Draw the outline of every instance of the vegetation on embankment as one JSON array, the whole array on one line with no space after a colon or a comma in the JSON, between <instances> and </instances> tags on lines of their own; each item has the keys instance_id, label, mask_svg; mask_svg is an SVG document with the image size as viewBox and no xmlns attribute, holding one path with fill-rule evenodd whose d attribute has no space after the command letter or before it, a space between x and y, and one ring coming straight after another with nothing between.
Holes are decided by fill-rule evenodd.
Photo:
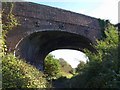
<instances>
[{"instance_id":1,"label":"vegetation on embankment","mask_svg":"<svg viewBox=\"0 0 120 90\"><path fill-rule=\"evenodd\" d=\"M72 74L73 70L72 67L63 59L62 58L58 59L55 58L52 54L48 54L46 58L45 59L45 74L49 77L47 78L56 79L61 77L65 77L70 78L74 75Z\"/></svg>"},{"instance_id":2,"label":"vegetation on embankment","mask_svg":"<svg viewBox=\"0 0 120 90\"><path fill-rule=\"evenodd\" d=\"M2 22L2 38L0 38L0 43L3 45L1 46L2 52L0 52L1 57L2 61L2 70L0 68L0 73L2 72L2 86L3 90L5 88L49 88L50 86L45 77L44 78L44 74L31 65L27 62L16 57L12 54L8 53L6 42L6 36L9 30L12 30L13 28L18 26L19 25L20 25L18 21L15 17L12 12L12 10L14 6L14 4L13 3L2 3L7 6L9 4L11 6L10 11L10 12L6 14L5 12L4 14L4 8L2 8L2 18L4 18L4 20L7 20ZM0 65L1 67L1 63L0 61Z\"/></svg>"},{"instance_id":3,"label":"vegetation on embankment","mask_svg":"<svg viewBox=\"0 0 120 90\"><path fill-rule=\"evenodd\" d=\"M70 82L68 86L68 87L71 86L71 88L115 88L120 89L120 64L119 55L118 51L120 51L120 48L118 48L120 44L119 39L118 41L119 36L118 34L118 30L110 24L109 24L105 31L106 37L104 40L97 41L98 44L95 46L93 46L97 49L97 53L91 53L90 51L86 50L85 49L86 54L89 58L89 61L81 68L77 70L79 70L79 74L75 76L68 81Z\"/></svg>"},{"instance_id":4,"label":"vegetation on embankment","mask_svg":"<svg viewBox=\"0 0 120 90\"><path fill-rule=\"evenodd\" d=\"M73 76L73 69L70 64L67 63L63 58L59 58L59 62L61 67L60 66L61 76L65 77L70 78Z\"/></svg>"},{"instance_id":5,"label":"vegetation on embankment","mask_svg":"<svg viewBox=\"0 0 120 90\"><path fill-rule=\"evenodd\" d=\"M97 45L93 46L96 48L97 52L98 53L93 53L87 50L84 50L86 54L89 58L89 62L88 60L87 63L81 62L80 63L76 69L76 70L78 74L76 74L71 78L67 78L62 76L57 79L53 82L54 86L61 88L65 87L70 88L109 88L120 89L120 62L119 57L120 45L118 31L114 26L109 23L107 27L105 29L105 35L107 36L102 39L104 40L97 40ZM62 85L61 83L62 81Z\"/></svg>"},{"instance_id":6,"label":"vegetation on embankment","mask_svg":"<svg viewBox=\"0 0 120 90\"><path fill-rule=\"evenodd\" d=\"M49 86L49 84L45 78L44 74L38 70L33 66L29 64L23 60L21 60L17 58L14 56L12 55L14 54L9 54L5 56L2 59L2 77L3 75L2 80L3 78L2 83L2 87L5 88L48 88Z\"/></svg>"},{"instance_id":7,"label":"vegetation on embankment","mask_svg":"<svg viewBox=\"0 0 120 90\"><path fill-rule=\"evenodd\" d=\"M120 56L118 55L118 51L120 51L120 43L118 39L119 38L118 33L118 31L110 24L106 27L106 30L102 30L105 32L105 36L104 40L97 41L98 44L94 47L97 49L97 53L91 53L90 51L86 50L85 49L86 54L89 58L89 60L84 66L83 64L81 69L81 67L78 67L78 74L73 76L71 79L69 79L65 77L60 76L57 80L57 83L61 82L64 84L60 86L64 86L70 88L115 88L120 89ZM44 77L44 74L43 74L34 67L27 63L23 60L19 59L12 54L8 54L7 51L6 42L5 40L7 32L12 28L18 25L16 20L11 11L7 16L6 14L8 21L5 23L3 23L3 28L2 37L3 35L2 42L2 47L3 53L1 54L2 56L2 74L3 78L2 80L3 88L47 88L51 86L49 84ZM46 74L50 74L50 76L53 76L58 75L59 71L60 71L58 63L55 63L51 62L51 65L53 65L57 64L57 67L54 67L55 69L53 69L48 73ZM54 73L54 71L56 68L58 70L56 71ZM52 70L53 70L53 73L51 75ZM54 60L49 60L52 61Z\"/></svg>"}]
</instances>

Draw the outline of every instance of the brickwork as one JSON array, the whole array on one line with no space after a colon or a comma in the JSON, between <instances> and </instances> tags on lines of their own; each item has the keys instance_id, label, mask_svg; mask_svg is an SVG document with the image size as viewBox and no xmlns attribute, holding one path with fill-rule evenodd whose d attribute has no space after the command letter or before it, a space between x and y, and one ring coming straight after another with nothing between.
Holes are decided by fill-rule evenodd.
<instances>
[{"instance_id":1,"label":"brickwork","mask_svg":"<svg viewBox=\"0 0 120 90\"><path fill-rule=\"evenodd\" d=\"M13 12L20 24L21 25L17 27L10 31L9 32L7 36L7 43L9 50L9 52L14 51L16 48L21 42L22 40L31 35L37 32L52 31L56 32L54 31L65 32L70 34L69 36L67 33L66 35L71 38L74 38L73 42L77 44L75 45L74 44L74 49L75 47L76 46L78 49L78 45L80 45L83 47L88 45L88 41L89 41L94 44L96 39L100 39L101 37L101 30L98 19L88 16L80 14L74 12L68 11L61 9L43 5L27 2L15 2L14 5ZM64 42L64 40L65 39L68 40L70 45L64 47L69 48L73 48L72 41L71 44L69 40L67 37L66 38L62 32L62 35L60 36L61 33L57 33L55 34L60 37L61 37ZM2 5L5 9L5 12L8 13L10 9L9 8L9 4L8 6ZM50 43L49 40L49 38L46 37L48 36L43 35L44 38ZM45 42L46 41L41 38L40 37L41 42ZM23 47L25 43L28 42L26 38L26 40L23 45L22 43ZM41 48L45 48L47 47L42 47L42 44L38 44L41 45ZM80 38L76 37L75 37L75 35L81 37ZM44 51L47 53L46 49L42 51ZM76 41L75 38L80 40ZM50 40L53 40L52 36L51 38ZM41 56L46 56L42 54L41 54ZM39 39L36 39L36 43L38 40ZM42 35L39 34L39 36L43 36ZM48 35L49 35L49 33L45 34ZM57 37L53 35L54 37L59 38ZM86 41L84 41L84 38L85 38ZM57 50L57 46L55 46L56 48ZM28 44L25 45L29 46ZM53 42L54 44L56 43L54 42ZM79 43L79 44L76 43L78 42ZM37 52L36 50L35 54ZM65 42L64 44L66 45ZM74 35L70 35L72 34ZM63 40L63 36L64 38ZM85 42L83 43L81 42ZM49 45L48 47L50 47ZM63 47L62 45L61 47ZM52 48L51 50L53 50Z\"/></svg>"}]
</instances>

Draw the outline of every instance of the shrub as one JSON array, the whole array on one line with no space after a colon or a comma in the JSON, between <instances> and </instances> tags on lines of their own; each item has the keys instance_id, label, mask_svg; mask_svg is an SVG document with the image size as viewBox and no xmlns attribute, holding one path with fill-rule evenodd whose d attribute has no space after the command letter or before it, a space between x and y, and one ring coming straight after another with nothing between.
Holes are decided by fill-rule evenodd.
<instances>
[{"instance_id":1,"label":"shrub","mask_svg":"<svg viewBox=\"0 0 120 90\"><path fill-rule=\"evenodd\" d=\"M50 54L46 57L45 62L45 72L48 77L48 79L51 79L59 77L60 73L60 65L59 60L54 57L54 56Z\"/></svg>"},{"instance_id":2,"label":"shrub","mask_svg":"<svg viewBox=\"0 0 120 90\"><path fill-rule=\"evenodd\" d=\"M106 33L106 38L103 40L97 41L98 44L94 47L97 49L97 53L93 53L87 50L85 51L87 56L89 57L89 61L85 66L83 70L80 71L83 73L78 73L80 74L76 76L71 79L71 83L69 83L73 86L71 87L84 88L118 88L119 90L120 86L120 69L118 53L118 47L119 43L118 36L119 38L118 33L118 31L111 25L110 25L106 28L105 35Z\"/></svg>"},{"instance_id":3,"label":"shrub","mask_svg":"<svg viewBox=\"0 0 120 90\"><path fill-rule=\"evenodd\" d=\"M47 88L48 84L49 85L45 78L43 78L44 76L44 74L39 71L34 67L22 60L20 60L12 55L13 54L9 54L5 56L2 59L2 70L3 80L2 84L3 88Z\"/></svg>"}]
</instances>

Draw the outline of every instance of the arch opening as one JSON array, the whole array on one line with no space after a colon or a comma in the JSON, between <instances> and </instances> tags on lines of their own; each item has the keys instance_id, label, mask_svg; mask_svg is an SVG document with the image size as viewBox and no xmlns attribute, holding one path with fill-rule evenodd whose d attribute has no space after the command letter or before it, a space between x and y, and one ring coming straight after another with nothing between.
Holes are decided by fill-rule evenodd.
<instances>
[{"instance_id":1,"label":"arch opening","mask_svg":"<svg viewBox=\"0 0 120 90\"><path fill-rule=\"evenodd\" d=\"M80 62L81 61L85 62L85 63L89 60L85 53L77 50L69 49L57 49L59 50L55 50L49 53L48 55L51 54L57 59L64 59L67 63L71 65L72 68L76 68L77 66Z\"/></svg>"},{"instance_id":2,"label":"arch opening","mask_svg":"<svg viewBox=\"0 0 120 90\"><path fill-rule=\"evenodd\" d=\"M67 81L73 78L74 78L75 75L78 75L79 71L80 73L80 69L81 69L87 64L86 61L87 63L89 59L88 58L85 53L77 50L71 49L57 49L59 50L55 50L49 53L46 57L44 61L45 66L44 69L45 67L45 71L44 73L49 77L51 76L52 78L52 82L49 82L53 85L52 86L56 88L57 87L66 87L64 86ZM63 82L61 85L61 80L63 80Z\"/></svg>"},{"instance_id":3,"label":"arch opening","mask_svg":"<svg viewBox=\"0 0 120 90\"><path fill-rule=\"evenodd\" d=\"M22 58L29 62L33 65L37 67L38 69L43 70L44 66L44 60L47 55L52 51L60 49L71 49L81 51L86 48L93 52L96 50L92 47L91 43L92 43L88 38L78 35L71 33L60 31L43 31L41 32L36 32L24 38L18 45L15 50L15 55L20 57L21 58Z\"/></svg>"}]
</instances>

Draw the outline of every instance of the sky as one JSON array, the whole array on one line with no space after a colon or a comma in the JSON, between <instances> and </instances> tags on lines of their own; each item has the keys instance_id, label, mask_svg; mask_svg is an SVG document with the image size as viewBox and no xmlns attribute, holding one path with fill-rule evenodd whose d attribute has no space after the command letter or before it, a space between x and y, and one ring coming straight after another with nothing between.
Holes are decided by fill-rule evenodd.
<instances>
[{"instance_id":1,"label":"sky","mask_svg":"<svg viewBox=\"0 0 120 90\"><path fill-rule=\"evenodd\" d=\"M75 12L83 14L94 17L103 19L108 20L112 23L115 24L119 23L118 22L118 1L120 0L26 0L29 1L41 4L50 6L59 8L72 11ZM68 50L62 49L64 50L56 50L50 53L52 54L57 58L63 58L74 68L79 64L79 60L87 61L85 60L87 59L85 55L85 54L81 53L83 52L72 50Z\"/></svg>"},{"instance_id":2,"label":"sky","mask_svg":"<svg viewBox=\"0 0 120 90\"><path fill-rule=\"evenodd\" d=\"M69 63L72 67L72 68L76 68L79 63L79 61L84 61L85 63L87 59L88 61L88 57L85 57L87 56L83 53L79 51L74 50L62 49L60 50L56 50L51 52L51 54L53 54L57 59L62 58Z\"/></svg>"}]
</instances>

